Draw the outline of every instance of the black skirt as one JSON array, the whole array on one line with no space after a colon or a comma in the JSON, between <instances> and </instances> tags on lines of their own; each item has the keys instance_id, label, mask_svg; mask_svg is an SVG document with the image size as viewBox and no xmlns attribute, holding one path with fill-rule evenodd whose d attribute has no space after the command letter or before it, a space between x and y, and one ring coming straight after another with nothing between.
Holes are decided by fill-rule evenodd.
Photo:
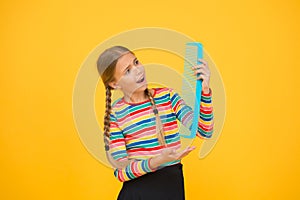
<instances>
[{"instance_id":1,"label":"black skirt","mask_svg":"<svg viewBox=\"0 0 300 200\"><path fill-rule=\"evenodd\" d=\"M165 167L154 172L149 173L142 176L129 181L124 182L121 190L118 196L118 200L185 200L184 189L184 180L182 170L182 164L180 163L172 166Z\"/></svg>"}]
</instances>

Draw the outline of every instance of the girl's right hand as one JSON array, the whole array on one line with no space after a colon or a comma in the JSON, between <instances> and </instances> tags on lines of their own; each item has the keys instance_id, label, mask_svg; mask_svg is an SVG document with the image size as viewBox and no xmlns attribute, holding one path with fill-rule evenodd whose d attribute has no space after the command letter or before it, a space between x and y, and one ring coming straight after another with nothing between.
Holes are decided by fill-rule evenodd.
<instances>
[{"instance_id":1,"label":"girl's right hand","mask_svg":"<svg viewBox=\"0 0 300 200\"><path fill-rule=\"evenodd\" d=\"M150 166L152 169L157 167L165 163L170 162L177 160L179 160L186 156L197 147L188 147L181 151L176 151L176 149L167 147L163 149L161 154L155 157L150 160Z\"/></svg>"}]
</instances>

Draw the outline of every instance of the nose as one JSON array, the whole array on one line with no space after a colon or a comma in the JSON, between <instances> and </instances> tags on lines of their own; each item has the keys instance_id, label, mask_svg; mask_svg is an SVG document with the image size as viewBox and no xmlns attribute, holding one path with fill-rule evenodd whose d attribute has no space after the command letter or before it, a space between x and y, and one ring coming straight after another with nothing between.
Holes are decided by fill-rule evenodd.
<instances>
[{"instance_id":1,"label":"nose","mask_svg":"<svg viewBox=\"0 0 300 200\"><path fill-rule=\"evenodd\" d=\"M142 65L137 65L139 66L134 66L136 74L139 75L141 75L143 73L143 69Z\"/></svg>"}]
</instances>

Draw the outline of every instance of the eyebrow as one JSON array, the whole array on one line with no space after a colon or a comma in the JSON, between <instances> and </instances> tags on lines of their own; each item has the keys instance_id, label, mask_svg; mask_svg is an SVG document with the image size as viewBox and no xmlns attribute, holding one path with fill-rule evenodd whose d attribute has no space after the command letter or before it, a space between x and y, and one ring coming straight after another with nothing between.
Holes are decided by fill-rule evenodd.
<instances>
[{"instance_id":1,"label":"eyebrow","mask_svg":"<svg viewBox=\"0 0 300 200\"><path fill-rule=\"evenodd\" d=\"M124 74L130 66L129 64L123 71ZM133 65L134 63L137 59L137 57L135 57L134 61L133 59Z\"/></svg>"}]
</instances>

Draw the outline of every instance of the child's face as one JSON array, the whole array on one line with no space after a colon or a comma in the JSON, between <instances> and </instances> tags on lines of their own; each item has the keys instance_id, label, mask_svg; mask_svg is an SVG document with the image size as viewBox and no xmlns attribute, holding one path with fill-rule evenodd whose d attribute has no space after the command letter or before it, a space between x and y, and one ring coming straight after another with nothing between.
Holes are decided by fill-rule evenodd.
<instances>
[{"instance_id":1,"label":"child's face","mask_svg":"<svg viewBox=\"0 0 300 200\"><path fill-rule=\"evenodd\" d=\"M129 97L135 93L138 93L144 91L147 87L147 83L145 74L145 70L143 66L138 60L135 55L131 54L132 53L128 53L119 58L119 59L116 65L115 73L114 76L115 80L116 81L112 82L112 85L122 90L124 94L128 95Z\"/></svg>"}]
</instances>

